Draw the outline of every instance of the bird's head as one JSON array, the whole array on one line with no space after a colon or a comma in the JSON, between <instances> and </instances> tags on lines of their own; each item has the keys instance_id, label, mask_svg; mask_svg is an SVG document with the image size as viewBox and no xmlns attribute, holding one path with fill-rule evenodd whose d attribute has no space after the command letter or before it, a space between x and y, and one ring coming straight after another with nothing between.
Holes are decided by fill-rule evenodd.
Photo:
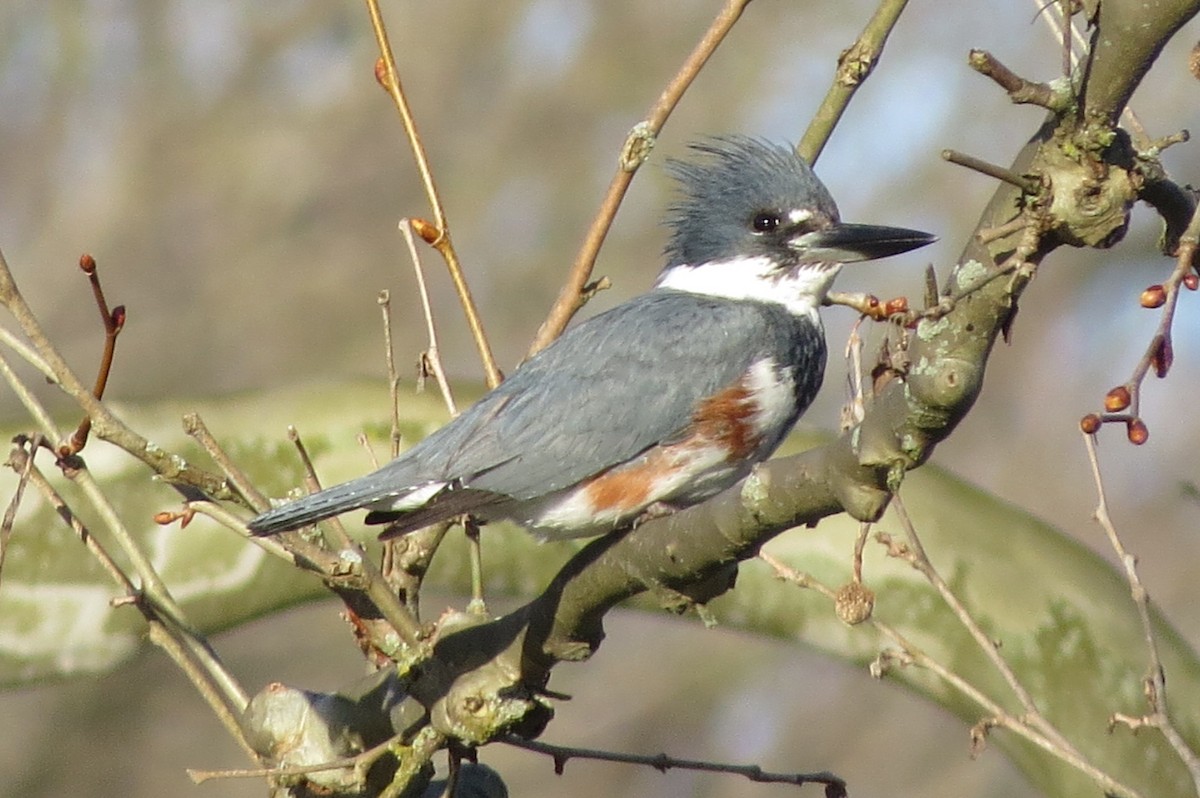
<instances>
[{"instance_id":1,"label":"bird's head","mask_svg":"<svg viewBox=\"0 0 1200 798\"><path fill-rule=\"evenodd\" d=\"M680 196L667 219L671 234L666 248L667 264L659 279L658 286L739 299L754 299L783 303L796 312L809 312L821 303L842 264L902 253L934 242L934 235L901 228L842 223L833 198L808 165L791 148L748 137L728 136L707 139L690 146L699 156L687 161L671 160L667 167L680 186Z\"/></svg>"}]
</instances>

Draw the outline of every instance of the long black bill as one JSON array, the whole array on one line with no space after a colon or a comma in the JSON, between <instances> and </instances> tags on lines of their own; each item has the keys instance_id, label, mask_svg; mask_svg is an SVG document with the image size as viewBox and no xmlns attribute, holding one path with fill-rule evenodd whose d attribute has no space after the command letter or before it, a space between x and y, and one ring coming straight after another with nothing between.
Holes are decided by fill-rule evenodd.
<instances>
[{"instance_id":1,"label":"long black bill","mask_svg":"<svg viewBox=\"0 0 1200 798\"><path fill-rule=\"evenodd\" d=\"M871 225L837 223L830 227L807 233L793 240L791 245L802 253L805 260L843 263L876 259L907 252L933 243L937 237L927 233L910 229Z\"/></svg>"}]
</instances>

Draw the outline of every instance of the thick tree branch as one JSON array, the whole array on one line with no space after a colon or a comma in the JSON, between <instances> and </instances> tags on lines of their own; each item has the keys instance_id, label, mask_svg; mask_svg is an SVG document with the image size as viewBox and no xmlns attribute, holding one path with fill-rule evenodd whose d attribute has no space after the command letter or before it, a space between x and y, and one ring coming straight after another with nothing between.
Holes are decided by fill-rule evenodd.
<instances>
[{"instance_id":1,"label":"thick tree branch","mask_svg":"<svg viewBox=\"0 0 1200 798\"><path fill-rule=\"evenodd\" d=\"M843 511L862 521L880 517L903 473L922 464L969 411L981 387L987 360L997 336L1008 333L1021 295L1041 258L1060 245L1108 247L1121 238L1141 179L1126 137L1109 128L1080 123L1070 111L1050 118L1014 160L1012 173L1035 176L1026 189L1002 183L978 222L977 233L990 232L985 245L977 235L969 241L943 292L957 298L950 312L921 320L907 343L908 372L880 387L862 422L828 445L762 466L741 487L699 507L640 526L635 534L593 541L570 562L542 595L509 616L448 635L435 650L444 667L417 682L415 690L432 710L433 723L448 734L466 733L468 739L487 739L505 712L530 722L521 730L537 732L548 718L536 696L557 661L586 658L603 638L602 616L618 602L649 589L668 605L680 609L706 601L731 586L738 562L754 555L762 544L780 532ZM1121 48L1129 63L1120 76L1126 88L1108 96L1126 97L1136 83L1128 75L1154 58L1163 42L1143 37L1140 48ZM486 718L462 709L475 706L481 694L513 696L503 713L492 709ZM1164 38L1179 25L1160 30Z\"/></svg>"}]
</instances>

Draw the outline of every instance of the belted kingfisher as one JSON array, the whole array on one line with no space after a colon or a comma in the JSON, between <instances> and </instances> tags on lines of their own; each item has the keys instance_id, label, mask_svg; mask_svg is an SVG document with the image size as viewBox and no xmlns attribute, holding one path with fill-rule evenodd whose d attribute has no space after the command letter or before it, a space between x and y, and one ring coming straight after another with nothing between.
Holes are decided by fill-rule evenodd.
<instances>
[{"instance_id":1,"label":"belted kingfisher","mask_svg":"<svg viewBox=\"0 0 1200 798\"><path fill-rule=\"evenodd\" d=\"M573 327L462 414L377 471L265 512L248 522L253 534L266 535L298 528L350 510L367 508L366 524L390 524L380 537L391 537L466 513L484 521L508 519L544 538L589 536L626 528L640 520L702 502L739 481L775 450L820 389L827 350L818 310L843 263L900 254L935 241L932 235L908 229L843 223L828 191L793 149L746 137L725 135L692 144L696 159L667 163L682 191L667 220L666 264L652 290Z\"/></svg>"}]
</instances>

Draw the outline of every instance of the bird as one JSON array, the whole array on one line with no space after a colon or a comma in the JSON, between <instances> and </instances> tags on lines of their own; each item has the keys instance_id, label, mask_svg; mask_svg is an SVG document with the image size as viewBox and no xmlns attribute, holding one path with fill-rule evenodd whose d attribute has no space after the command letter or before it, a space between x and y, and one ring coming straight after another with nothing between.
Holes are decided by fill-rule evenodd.
<instances>
[{"instance_id":1,"label":"bird","mask_svg":"<svg viewBox=\"0 0 1200 798\"><path fill-rule=\"evenodd\" d=\"M351 510L368 509L365 524L387 524L381 539L461 516L515 522L543 540L604 535L697 504L736 484L773 453L817 394L824 376L827 342L818 312L843 264L900 254L934 242L934 235L904 228L842 223L833 198L805 161L789 146L750 136L724 134L690 143L691 157L667 160L667 170L677 183L678 199L667 209L665 263L652 289L572 327L464 412L374 472L265 511L247 523L252 534L262 536L300 528Z\"/></svg>"}]
</instances>

